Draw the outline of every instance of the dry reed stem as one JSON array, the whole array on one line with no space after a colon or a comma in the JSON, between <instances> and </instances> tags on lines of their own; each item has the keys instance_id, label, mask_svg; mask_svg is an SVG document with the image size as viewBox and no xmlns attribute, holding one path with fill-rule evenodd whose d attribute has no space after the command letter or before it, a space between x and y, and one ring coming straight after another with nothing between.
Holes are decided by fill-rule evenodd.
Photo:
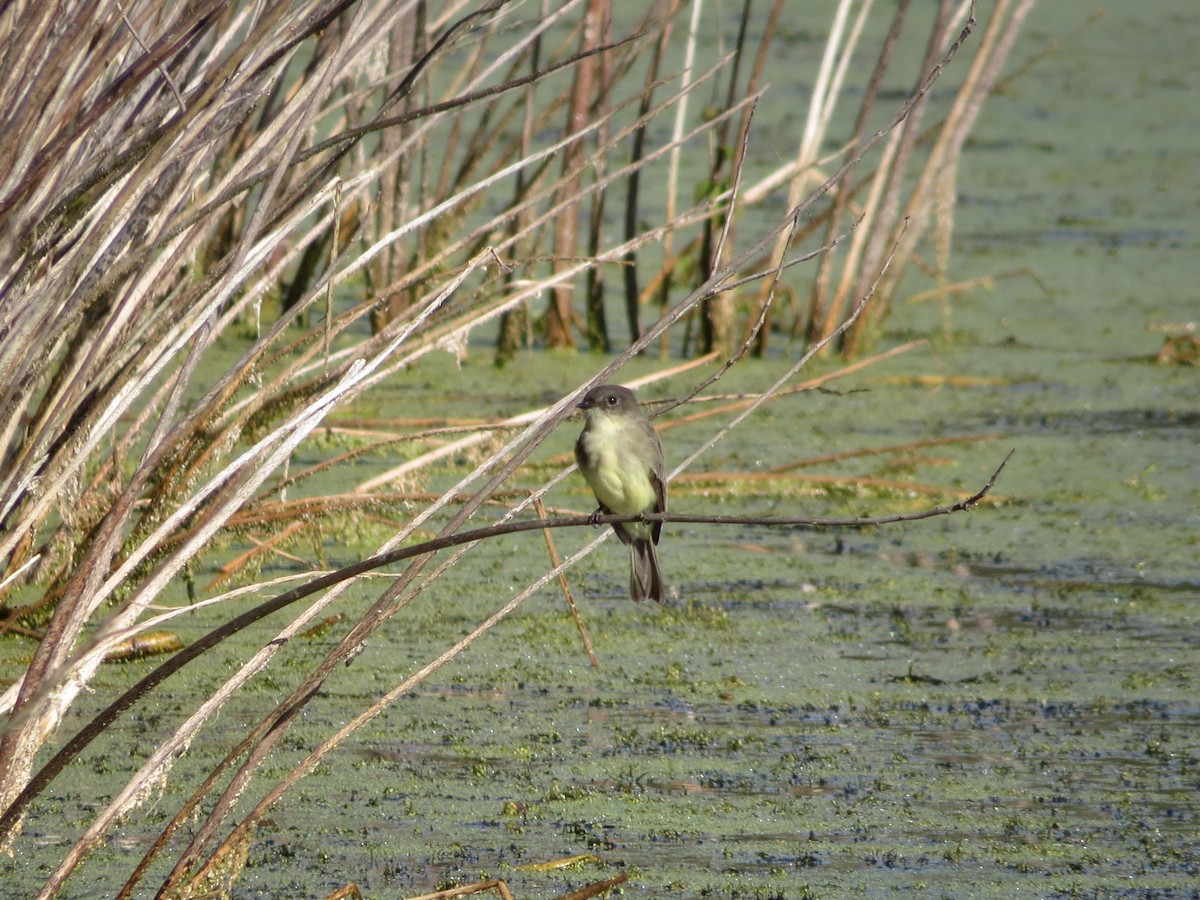
<instances>
[{"instance_id":1,"label":"dry reed stem","mask_svg":"<svg viewBox=\"0 0 1200 900\"><path fill-rule=\"evenodd\" d=\"M870 489L880 491L918 494L965 499L974 495L974 491L960 489L956 490L937 485L862 476L843 476L762 472L747 473L711 471L703 473L682 473L673 479L684 485L716 485L760 482L766 484L773 484L783 480L827 487L849 487L858 490ZM1006 498L996 495L991 495L982 502L1003 502ZM950 464L945 459L942 464Z\"/></svg>"},{"instance_id":2,"label":"dry reed stem","mask_svg":"<svg viewBox=\"0 0 1200 900\"><path fill-rule=\"evenodd\" d=\"M490 880L434 892L405 898L405 900L452 900L456 898L495 891L502 900L514 900L504 880Z\"/></svg>"},{"instance_id":3,"label":"dry reed stem","mask_svg":"<svg viewBox=\"0 0 1200 900\"><path fill-rule=\"evenodd\" d=\"M771 401L797 393L819 389L826 384L926 344L924 340L917 340L895 347L877 355L848 364L837 370L786 388L780 388L764 399ZM688 425L715 416L725 415L731 412L751 408L765 398L759 394L748 398L743 398L720 407L707 409L688 415L676 417L664 425L664 429ZM752 336L747 336L747 345L752 341Z\"/></svg>"},{"instance_id":4,"label":"dry reed stem","mask_svg":"<svg viewBox=\"0 0 1200 900\"><path fill-rule=\"evenodd\" d=\"M997 0L978 48L950 111L940 129L902 215L911 221L911 226L900 246L899 255L900 265L886 283L882 303L845 338L844 349L853 354L867 339L866 329L878 322L890 303L909 260L915 251L916 242L925 232L940 209L944 216L951 215L953 204L944 200L955 190L957 165L963 146L987 97L992 93L1001 69L1011 52L1025 19L1037 0ZM948 254L948 231L943 229L941 237L943 255ZM967 15L963 2L959 11L960 16ZM969 11L973 21L974 4L972 0ZM859 282L866 276L860 271Z\"/></svg>"},{"instance_id":5,"label":"dry reed stem","mask_svg":"<svg viewBox=\"0 0 1200 900\"><path fill-rule=\"evenodd\" d=\"M575 623L585 650L592 666L597 667L599 663L585 622L575 602L573 593L564 574L560 574L559 579L559 586L562 591L572 618ZM543 533L546 543L551 565L557 567L561 564L561 559L556 546L551 529L544 529ZM539 518L547 518L546 507L539 497L534 503L534 509Z\"/></svg>"},{"instance_id":6,"label":"dry reed stem","mask_svg":"<svg viewBox=\"0 0 1200 900\"><path fill-rule=\"evenodd\" d=\"M914 450L930 447L992 441L998 439L999 435L981 434L928 439L878 447L871 447L820 455L770 468L766 472L774 474L784 474L794 469L842 461L863 456L881 456L891 454L909 453Z\"/></svg>"},{"instance_id":7,"label":"dry reed stem","mask_svg":"<svg viewBox=\"0 0 1200 900\"><path fill-rule=\"evenodd\" d=\"M625 883L629 877L627 872L622 871L612 878L604 879L574 891L569 892L560 896L555 900L585 900L605 894L613 888Z\"/></svg>"}]
</instances>

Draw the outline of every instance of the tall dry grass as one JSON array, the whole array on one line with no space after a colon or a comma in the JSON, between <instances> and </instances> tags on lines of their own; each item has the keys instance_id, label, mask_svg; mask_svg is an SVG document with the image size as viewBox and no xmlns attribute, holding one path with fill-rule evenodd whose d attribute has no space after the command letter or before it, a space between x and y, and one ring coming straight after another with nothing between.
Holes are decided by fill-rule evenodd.
<instances>
[{"instance_id":1,"label":"tall dry grass","mask_svg":"<svg viewBox=\"0 0 1200 900\"><path fill-rule=\"evenodd\" d=\"M11 3L0 9L0 492L0 597L5 631L38 639L28 666L0 698L0 836L10 849L43 790L88 741L180 665L245 625L239 618L166 664L63 745L54 735L106 656L122 642L249 591L284 591L284 582L201 589L190 606L169 606L171 585L191 578L213 543L255 523L269 526L379 503L383 484L365 483L342 496L288 501L288 489L321 469L291 470L294 455L331 413L435 349L462 352L472 331L494 327L502 359L535 333L548 345L611 346L601 276L620 271L629 333L641 338L598 375L611 374L631 353L684 328L695 351L723 350L732 361L771 332L779 274L842 239L851 219L861 218L837 288L822 259L810 309L792 308L792 330L861 347L860 326L837 331L860 299L875 291L881 305L928 222L944 222L961 143L1031 1L997 4L958 100L930 139L916 130L930 87L961 37L969 6L944 1L925 38L928 49L907 103L881 111L869 90L853 136L828 158L830 115L847 82L869 5L840 4L796 160L752 182L743 166L761 79L783 3L756 42L744 29L728 55L703 61L697 48L706 10L664 1L619 33L607 2L278 2L103 2L82 4ZM413 560L292 693L251 729L193 793L129 877L130 893L185 820L199 818L163 889L174 897L232 880L257 818L350 732L467 645L439 649L423 669L358 712L231 829L231 807L328 674L468 550ZM53 896L116 819L137 809L219 707L340 596L350 582L329 577L275 598L301 610L167 736L63 856L41 894ZM378 552L397 548L423 527L450 534L500 491L523 460L571 411L569 397L507 427L451 490L423 502ZM740 243L742 210L786 190L789 213ZM667 212L652 212L641 191L648 171L667 187ZM636 268L638 249L661 245L664 265L647 276ZM684 152L708 159L699 191L679 165ZM739 313L730 290L762 283L762 293ZM603 226L620 203L625 232L613 242ZM403 476L419 479L438 456L409 462ZM472 641L528 594L482 619ZM890 41L900 40L908 2L900 2ZM821 228L826 235L802 254L797 242ZM36 768L37 752L49 744L59 755ZM682 72L666 61L682 41ZM875 70L886 70L890 44L883 44ZM698 96L724 98L701 114ZM905 176L925 159L916 187ZM532 500L503 504L515 516Z\"/></svg>"}]
</instances>

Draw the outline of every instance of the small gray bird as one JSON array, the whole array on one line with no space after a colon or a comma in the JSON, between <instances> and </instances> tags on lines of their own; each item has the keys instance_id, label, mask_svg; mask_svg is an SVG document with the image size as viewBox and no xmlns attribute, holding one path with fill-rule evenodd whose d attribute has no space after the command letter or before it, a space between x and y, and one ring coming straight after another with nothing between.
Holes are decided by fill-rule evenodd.
<instances>
[{"instance_id":1,"label":"small gray bird","mask_svg":"<svg viewBox=\"0 0 1200 900\"><path fill-rule=\"evenodd\" d=\"M657 434L630 389L615 385L599 385L589 390L578 406L585 414L585 425L575 445L575 457L580 470L600 505L594 515L662 512L667 510L663 452ZM620 540L630 547L630 596L635 601L651 598L661 604L665 599L655 546L658 542L662 522L624 522L613 526Z\"/></svg>"}]
</instances>

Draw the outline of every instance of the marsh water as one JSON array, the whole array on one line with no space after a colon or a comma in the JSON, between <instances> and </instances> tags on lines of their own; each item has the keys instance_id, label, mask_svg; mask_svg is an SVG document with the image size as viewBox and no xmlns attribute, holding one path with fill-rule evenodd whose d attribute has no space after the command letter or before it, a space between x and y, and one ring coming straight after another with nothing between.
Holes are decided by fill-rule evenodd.
<instances>
[{"instance_id":1,"label":"marsh water","mask_svg":"<svg viewBox=\"0 0 1200 900\"><path fill-rule=\"evenodd\" d=\"M569 574L601 664L590 666L560 592L548 588L352 739L282 802L256 834L234 897L318 897L353 880L368 897L401 897L486 878L503 878L518 899L547 898L625 871L624 895L646 897L1196 897L1200 893L1200 369L1154 359L1171 327L1200 319L1198 72L1183 65L1200 34L1190 2L1111 4L1107 15L986 106L961 167L953 271L961 280L1028 269L949 303L898 304L887 323L884 348L927 336L929 343L835 382L838 393L804 392L776 402L717 446L670 494L675 511L759 514L857 515L919 510L978 490L1010 448L1016 451L988 503L968 513L859 532L668 525L660 552L672 600L663 610L627 600L624 550L611 541ZM269 782L358 710L411 674L548 567L542 538L527 534L488 542L391 623L325 689L264 771ZM174 679L62 776L31 816L14 858L0 861L7 897L30 893L98 807L185 712L271 631L258 631ZM508 416L550 401L603 364L595 357L530 355L498 375L482 346L459 367L447 356L426 361L343 420L453 413L459 418ZM86 862L64 895L99 898L116 890L191 783L321 657L345 623L290 644L265 676L234 700L178 764L175 780ZM1031 15L1023 45L1032 49L1081 23L1090 6L1046 2ZM742 363L718 387L724 393L759 389L791 364L783 348L771 359ZM154 660L103 668L95 702L142 676ZM671 464L709 435L711 422L662 432ZM567 454L577 426L571 422L537 457L547 466L522 477L535 485ZM576 480L551 495L556 508L590 512L591 498ZM323 551L335 565L368 550L357 548L331 538ZM340 602L348 624L375 594L364 590ZM668 396L690 384L684 376L648 389L646 397ZM564 554L592 534L560 532ZM581 853L589 858L564 869L541 864ZM859 450L873 451L809 466L807 459ZM372 456L350 478L395 461ZM631 379L655 366L638 360L622 374ZM848 476L872 478L876 487L849 488Z\"/></svg>"}]
</instances>

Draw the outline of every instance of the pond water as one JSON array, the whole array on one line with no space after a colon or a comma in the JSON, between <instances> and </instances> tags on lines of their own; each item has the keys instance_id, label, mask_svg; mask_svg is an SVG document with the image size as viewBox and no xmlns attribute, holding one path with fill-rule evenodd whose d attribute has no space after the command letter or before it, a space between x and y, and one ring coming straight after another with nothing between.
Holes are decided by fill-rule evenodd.
<instances>
[{"instance_id":1,"label":"pond water","mask_svg":"<svg viewBox=\"0 0 1200 900\"><path fill-rule=\"evenodd\" d=\"M700 462L713 481L682 481L670 491L674 511L845 516L921 509L980 488L1010 448L1017 451L995 489L995 501L966 514L860 532L667 526L660 555L673 600L663 609L628 602L624 550L611 541L571 572L601 665L590 667L560 594L546 590L357 735L283 801L255 836L235 897L316 897L354 880L368 897L400 897L487 878L503 878L518 899L548 898L625 871L627 897L1195 897L1200 879L1200 629L1200 370L1155 362L1166 325L1197 321L1198 74L1171 61L1191 58L1199 34L1190 3L1112 4L1106 16L987 106L962 164L953 274L963 279L1028 268L1040 278L1010 277L951 304L899 304L888 321L884 347L933 334L930 344L836 382L839 394L804 393L775 402ZM352 664L335 674L263 772L271 782L339 724L413 672L547 568L541 537L518 535L487 543L384 629ZM249 645L222 647L201 670L180 675L88 752L33 810L15 857L0 861L6 884L34 886L200 690L213 688ZM287 647L266 676L232 702L176 768L177 781L92 855L63 895L111 895L191 782L321 657L373 595L361 590L339 603L347 623ZM596 357L530 356L498 377L484 348L458 369L447 357L428 360L376 401L376 414L414 417L423 408L479 416L511 415L551 399L598 368ZM1045 2L1029 18L1026 49L1065 33L1091 11L1087 5ZM934 439L956 440L838 460L751 480L733 479L822 455ZM779 358L737 366L719 390L759 389L789 366ZM669 462L680 460L713 426L702 422L663 431ZM96 704L149 669L149 661L104 667ZM550 497L554 506L587 512L592 501L577 478ZM867 476L896 485L859 491L812 476ZM570 422L538 458L566 454L578 425ZM578 853L595 859L549 871L536 865ZM666 397L687 387L682 377L644 392ZM564 554L592 534L561 532ZM654 367L638 360L623 373L631 378Z\"/></svg>"}]
</instances>

